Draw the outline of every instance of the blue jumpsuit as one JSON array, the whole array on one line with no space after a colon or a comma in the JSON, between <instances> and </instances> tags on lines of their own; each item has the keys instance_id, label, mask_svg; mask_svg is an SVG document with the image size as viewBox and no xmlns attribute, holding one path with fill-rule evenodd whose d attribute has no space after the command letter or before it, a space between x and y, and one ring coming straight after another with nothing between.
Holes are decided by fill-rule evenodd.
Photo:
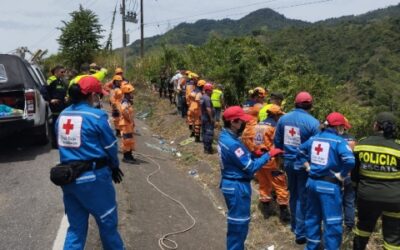
<instances>
[{"instance_id":1,"label":"blue jumpsuit","mask_svg":"<svg viewBox=\"0 0 400 250\"><path fill-rule=\"evenodd\" d=\"M242 143L237 136L227 129L223 129L220 134L218 145L218 151L220 159L221 171L221 182L220 187L225 199L228 208L227 221L228 226L227 231L227 250L243 250L248 231L250 219L251 191L251 187L250 182L253 177L255 172L261 168L269 161L270 157L268 153L264 154L260 158L252 159L251 153Z\"/></svg>"},{"instance_id":2,"label":"blue jumpsuit","mask_svg":"<svg viewBox=\"0 0 400 250\"><path fill-rule=\"evenodd\" d=\"M300 240L305 238L305 226L306 192L305 188L308 176L306 172L302 169L296 169L294 165L298 147L312 136L319 132L319 121L316 119L303 109L296 108L279 119L276 129L274 141L275 148L276 147L284 150L284 166L288 179L288 187L290 194L289 204L291 213L291 228L296 236L296 240Z\"/></svg>"},{"instance_id":3,"label":"blue jumpsuit","mask_svg":"<svg viewBox=\"0 0 400 250\"><path fill-rule=\"evenodd\" d=\"M342 238L342 201L341 186L333 173L339 173L344 179L355 165L355 159L351 149L346 141L342 137L338 135L334 129L328 128L310 139L299 147L296 162L296 166L303 166L304 162L310 162L309 178L307 182L307 196L306 219L305 223L306 229L307 244L305 249L310 250L314 250L319 249L321 238L321 223L323 220L324 226L324 248L328 250L335 250L340 249Z\"/></svg>"},{"instance_id":4,"label":"blue jumpsuit","mask_svg":"<svg viewBox=\"0 0 400 250\"><path fill-rule=\"evenodd\" d=\"M87 235L89 214L93 215L98 225L101 239L104 249L124 249L123 242L117 229L118 222L116 196L115 190L112 183L111 168L119 168L117 141L108 122L108 116L104 111L91 107L86 101L81 103L72 105L63 111L57 121L57 126L58 140L60 155L60 161L64 163L75 161L90 160L102 158L107 158L109 161L109 167L105 167L95 170L85 172L72 183L62 187L65 210L69 222L69 226L64 245L64 249L84 249Z\"/></svg>"}]
</instances>

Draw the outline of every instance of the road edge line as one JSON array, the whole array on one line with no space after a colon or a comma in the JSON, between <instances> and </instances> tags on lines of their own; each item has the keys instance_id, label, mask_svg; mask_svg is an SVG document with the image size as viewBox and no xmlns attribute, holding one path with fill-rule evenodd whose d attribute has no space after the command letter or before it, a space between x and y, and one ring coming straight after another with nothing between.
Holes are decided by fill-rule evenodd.
<instances>
[{"instance_id":1,"label":"road edge line","mask_svg":"<svg viewBox=\"0 0 400 250\"><path fill-rule=\"evenodd\" d=\"M58 232L57 230L57 235L54 241L53 245L52 250L61 250L63 249L67 231L69 224L67 218L68 217L64 214L59 227Z\"/></svg>"}]
</instances>

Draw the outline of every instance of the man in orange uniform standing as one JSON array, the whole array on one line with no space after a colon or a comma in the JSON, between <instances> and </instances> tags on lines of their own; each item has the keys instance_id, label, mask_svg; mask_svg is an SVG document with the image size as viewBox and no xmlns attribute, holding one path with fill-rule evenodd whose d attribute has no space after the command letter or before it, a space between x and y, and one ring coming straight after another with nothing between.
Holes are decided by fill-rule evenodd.
<instances>
[{"instance_id":1,"label":"man in orange uniform standing","mask_svg":"<svg viewBox=\"0 0 400 250\"><path fill-rule=\"evenodd\" d=\"M280 208L280 220L284 223L290 222L290 216L288 208L289 196L285 173L278 168L278 162L274 159L257 172L257 176L259 183L259 192L260 194L259 199L263 206L265 219L269 217L271 213L271 204L272 198L271 194L272 188L275 190L277 198L277 202ZM256 149L254 153L257 157L265 153L262 151L269 151L273 146L273 142L276 125L279 119L284 113L278 105L272 104L267 111L268 118L263 121L259 122L254 131L254 143Z\"/></svg>"},{"instance_id":2,"label":"man in orange uniform standing","mask_svg":"<svg viewBox=\"0 0 400 250\"><path fill-rule=\"evenodd\" d=\"M191 97L191 93L195 90L197 84L197 80L195 79L189 79L186 83L185 97L186 103L186 107L190 107L192 101ZM192 131L190 136L192 137L194 136L193 127L193 122L191 119L191 112L189 109L187 112L187 117L186 121L188 125L190 131Z\"/></svg>"},{"instance_id":3,"label":"man in orange uniform standing","mask_svg":"<svg viewBox=\"0 0 400 250\"><path fill-rule=\"evenodd\" d=\"M134 164L136 163L136 159L133 156L132 152L135 148L135 141L133 137L134 130L135 126L134 120L133 99L133 95L134 87L130 84L125 84L121 86L121 91L123 95L120 108L120 112L121 116L120 119L119 126L121 130L122 142L121 149L122 147L123 157L122 161L127 163Z\"/></svg>"},{"instance_id":4,"label":"man in orange uniform standing","mask_svg":"<svg viewBox=\"0 0 400 250\"><path fill-rule=\"evenodd\" d=\"M191 135L195 135L195 142L200 142L201 120L201 108L200 103L202 96L202 91L203 87L206 83L205 80L199 80L197 83L197 87L193 90L189 96L190 102L189 110L188 112L188 116L189 124L192 124L192 128Z\"/></svg>"},{"instance_id":5,"label":"man in orange uniform standing","mask_svg":"<svg viewBox=\"0 0 400 250\"><path fill-rule=\"evenodd\" d=\"M120 130L119 126L120 118L120 108L121 102L123 95L121 89L120 89L123 78L119 75L114 75L112 83L111 88L109 92L110 94L109 99L111 107L111 114L113 122L117 137L120 137Z\"/></svg>"}]
</instances>

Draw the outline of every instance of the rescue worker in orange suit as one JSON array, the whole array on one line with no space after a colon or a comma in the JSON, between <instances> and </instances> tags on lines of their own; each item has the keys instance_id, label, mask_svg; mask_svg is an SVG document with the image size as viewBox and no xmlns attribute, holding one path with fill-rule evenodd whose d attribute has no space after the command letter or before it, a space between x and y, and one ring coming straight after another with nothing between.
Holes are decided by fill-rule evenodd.
<instances>
[{"instance_id":1,"label":"rescue worker in orange suit","mask_svg":"<svg viewBox=\"0 0 400 250\"><path fill-rule=\"evenodd\" d=\"M243 132L241 139L251 152L255 152L257 149L254 144L254 132L258 122L258 114L260 109L261 109L264 102L264 99L266 95L266 91L262 88L260 87L256 87L251 93L250 99L243 105L243 109L245 113L251 115L252 119L246 123L246 126Z\"/></svg>"},{"instance_id":2,"label":"rescue worker in orange suit","mask_svg":"<svg viewBox=\"0 0 400 250\"><path fill-rule=\"evenodd\" d=\"M133 99L133 95L134 87L130 84L125 84L121 86L121 90L123 97L121 102L120 113L121 115L119 125L121 131L122 141L122 147L123 157L122 161L127 163L134 164L137 162L132 153L135 148L135 141L133 136L135 125L134 120Z\"/></svg>"},{"instance_id":3,"label":"rescue worker in orange suit","mask_svg":"<svg viewBox=\"0 0 400 250\"><path fill-rule=\"evenodd\" d=\"M263 213L265 218L269 218L272 209L271 204L272 199L271 192L273 187L277 196L277 202L280 208L280 220L285 223L290 222L290 215L288 209L289 194L287 188L286 177L284 172L278 169L278 163L276 159L273 159L256 173L259 184L259 192L260 194L259 199L263 207ZM255 149L253 152L257 157L261 156L265 151L269 151L273 146L273 142L276 125L279 119L284 113L278 105L273 104L267 111L269 115L267 119L258 123L252 132L254 138L251 147Z\"/></svg>"},{"instance_id":4,"label":"rescue worker in orange suit","mask_svg":"<svg viewBox=\"0 0 400 250\"><path fill-rule=\"evenodd\" d=\"M122 68L121 67L117 67L115 70L115 75L117 75L121 76L124 81L128 81L127 80L124 76L123 73L124 73Z\"/></svg>"},{"instance_id":5,"label":"rescue worker in orange suit","mask_svg":"<svg viewBox=\"0 0 400 250\"><path fill-rule=\"evenodd\" d=\"M356 166L351 175L352 180L356 183L357 195L357 224L353 231L355 235L353 245L353 250L364 250L375 227L377 221L380 217L382 221L383 243L383 249L388 250L395 250L400 249L400 147L400 141L396 140L397 120L395 115L389 112L381 112L376 116L373 128L375 133L373 135L363 139L356 145L354 151L356 159Z\"/></svg>"},{"instance_id":6,"label":"rescue worker in orange suit","mask_svg":"<svg viewBox=\"0 0 400 250\"><path fill-rule=\"evenodd\" d=\"M123 80L122 76L116 74L113 78L112 85L112 89L110 90L110 94L109 98L111 106L111 113L113 122L117 137L120 137L120 130L119 126L120 118L120 109L121 103L123 96L123 94L120 88L121 88L121 84Z\"/></svg>"},{"instance_id":7,"label":"rescue worker in orange suit","mask_svg":"<svg viewBox=\"0 0 400 250\"><path fill-rule=\"evenodd\" d=\"M195 89L197 84L197 80L193 79L189 79L186 83L185 93L186 107L190 107L191 103L192 99L191 101L190 95ZM191 135L189 136L193 137L194 136L193 127L193 122L190 117L190 112L191 111L187 110L187 117L186 121L189 127L189 130L192 131Z\"/></svg>"},{"instance_id":8,"label":"rescue worker in orange suit","mask_svg":"<svg viewBox=\"0 0 400 250\"><path fill-rule=\"evenodd\" d=\"M190 101L189 102L190 104L188 112L188 120L190 120L189 124L193 124L191 133L195 138L195 142L200 142L201 120L201 107L202 91L203 87L206 83L205 80L199 80L197 83L197 87L193 90L189 96Z\"/></svg>"}]
</instances>

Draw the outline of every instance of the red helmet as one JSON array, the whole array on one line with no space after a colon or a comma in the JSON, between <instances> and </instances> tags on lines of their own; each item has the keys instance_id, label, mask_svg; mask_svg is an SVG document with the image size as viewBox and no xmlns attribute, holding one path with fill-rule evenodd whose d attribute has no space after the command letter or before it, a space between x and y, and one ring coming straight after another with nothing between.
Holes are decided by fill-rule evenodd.
<instances>
[{"instance_id":1,"label":"red helmet","mask_svg":"<svg viewBox=\"0 0 400 250\"><path fill-rule=\"evenodd\" d=\"M204 91L208 90L212 91L213 89L213 85L210 83L206 83L203 88Z\"/></svg>"}]
</instances>

